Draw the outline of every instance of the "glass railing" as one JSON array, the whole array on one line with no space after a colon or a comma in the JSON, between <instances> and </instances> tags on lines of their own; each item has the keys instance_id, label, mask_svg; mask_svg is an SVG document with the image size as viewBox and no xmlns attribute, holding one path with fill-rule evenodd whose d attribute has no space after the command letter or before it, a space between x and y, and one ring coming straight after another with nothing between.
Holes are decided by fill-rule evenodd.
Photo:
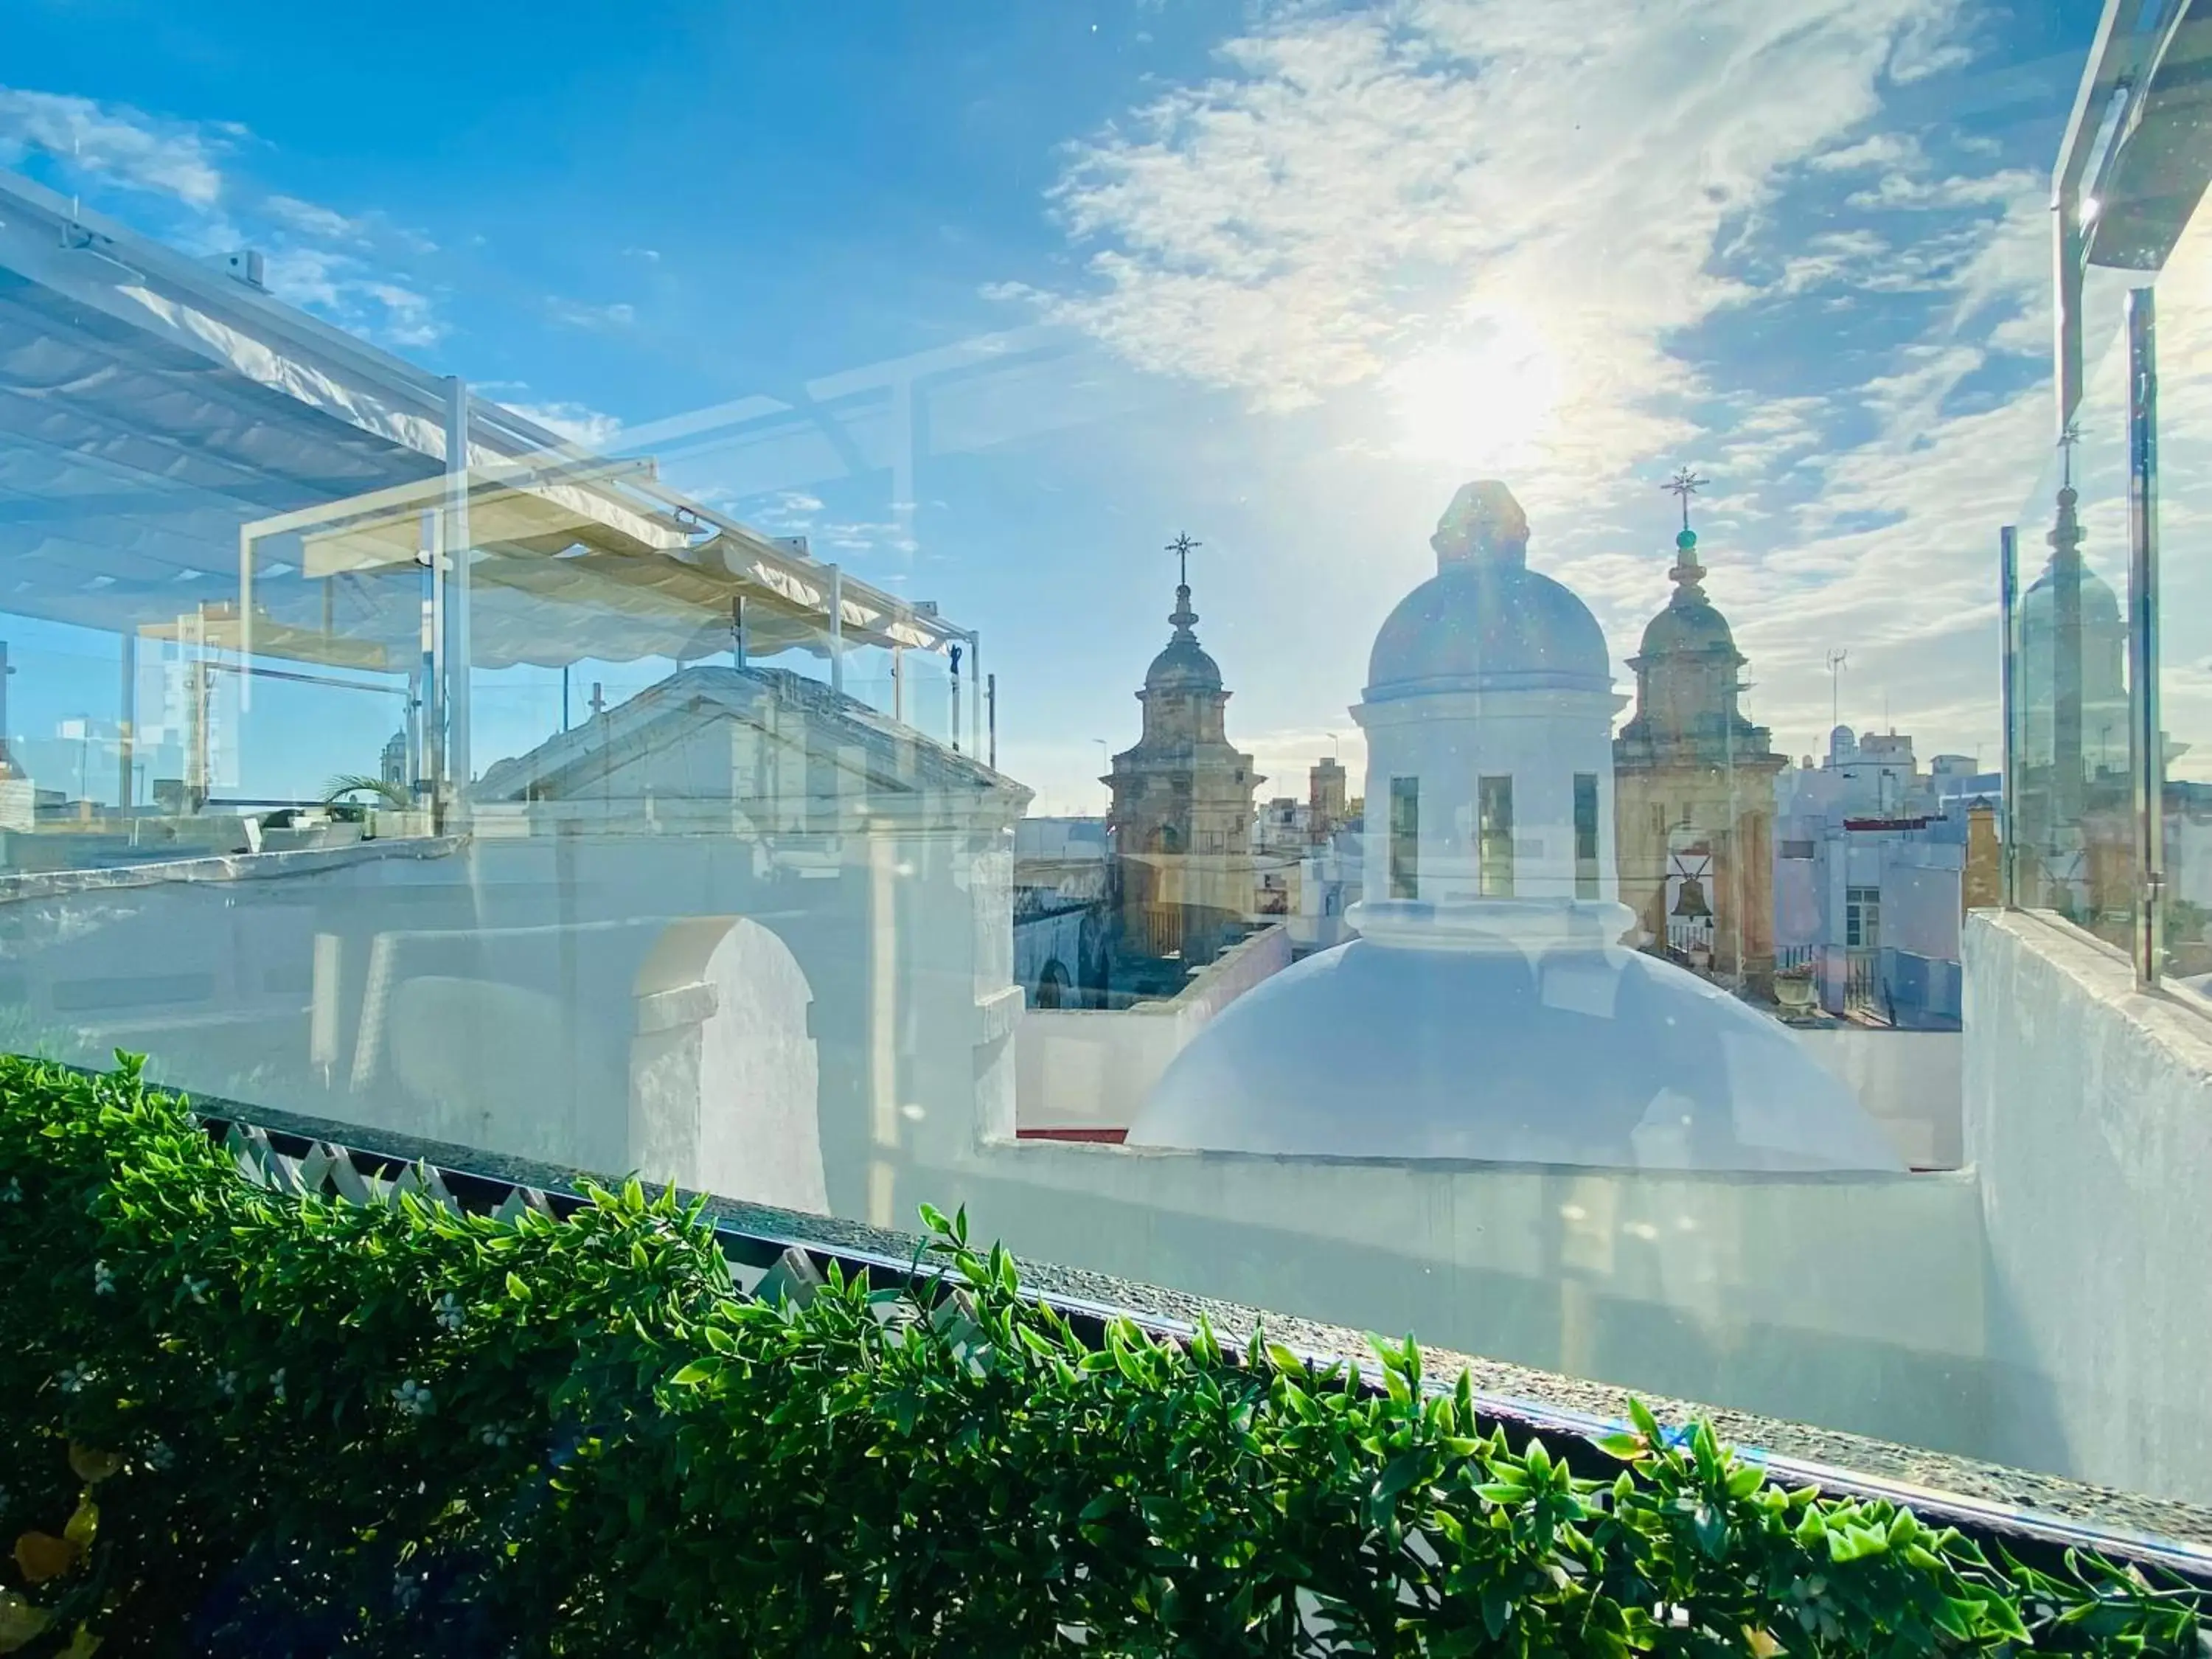
<instances>
[{"instance_id":1,"label":"glass railing","mask_svg":"<svg viewBox=\"0 0 2212 1659\"><path fill-rule=\"evenodd\" d=\"M2160 743L2159 982L2200 1001L2212 987L2212 217L2199 209L2166 260L2155 284L2157 609L2158 719Z\"/></svg>"},{"instance_id":2,"label":"glass railing","mask_svg":"<svg viewBox=\"0 0 2212 1659\"><path fill-rule=\"evenodd\" d=\"M2088 337L2106 342L2085 370L2081 398L2011 536L2016 538L2007 660L2014 698L2010 744L2012 902L2077 924L2137 960L2141 981L2201 1001L2212 973L2212 772L2193 734L2211 714L2203 489L2208 425L2203 316L2212 220L2199 209L2181 220L2160 264L2134 272L2104 270L2085 293Z\"/></svg>"},{"instance_id":3,"label":"glass railing","mask_svg":"<svg viewBox=\"0 0 2212 1659\"><path fill-rule=\"evenodd\" d=\"M2132 948L2138 885L2128 693L2129 451L2127 359L2124 343L2097 363L2063 442L2056 448L2023 509L2018 534L2017 597L2010 622L2015 730L2010 751L2014 900L2024 907L2054 912L2122 949Z\"/></svg>"},{"instance_id":4,"label":"glass railing","mask_svg":"<svg viewBox=\"0 0 2212 1659\"><path fill-rule=\"evenodd\" d=\"M286 64L163 113L90 33L42 22L67 89L0 96L0 1039L82 1066L139 1052L157 1080L262 1109L890 1228L933 1203L1029 1257L1698 1402L2212 1503L2192 1389L2212 1310L2085 1290L2157 1279L2199 1175L2186 1107L2068 1070L2078 1010L2032 1004L1987 953L2024 927L2186 1000L2212 969L2212 651L2196 501L2200 229L2164 172L2130 186L2145 132L2183 173L2203 147L2187 122L2096 112L2158 79L2194 6L2039 15L2034 40L1959 36L1843 7L1826 33L1741 21L1704 58L1639 13L1612 45L1504 3L1174 15L1144 4L1079 27L999 13L893 51L807 22L702 44L685 84L769 77L664 130L665 67L611 46L559 184L506 151L464 168L362 112L365 84L211 18L206 60ZM2087 369L2054 444L2045 173L2073 155L2074 323ZM792 118L774 167L736 120L830 75L850 106ZM488 36L455 73L538 112L547 101ZM2154 619L2160 751L2142 745L2142 614ZM2189 225L2169 247L2132 239L2147 202ZM2028 1269L2057 1240L2108 1273ZM2162 599L2138 605L2146 523ZM2180 1147L2151 1169L2112 1148Z\"/></svg>"}]
</instances>

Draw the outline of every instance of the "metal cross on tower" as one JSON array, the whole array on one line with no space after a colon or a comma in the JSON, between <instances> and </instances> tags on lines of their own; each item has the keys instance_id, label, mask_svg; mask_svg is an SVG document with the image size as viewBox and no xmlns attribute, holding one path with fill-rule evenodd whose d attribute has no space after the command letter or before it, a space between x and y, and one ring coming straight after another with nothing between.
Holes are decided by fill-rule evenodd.
<instances>
[{"instance_id":1,"label":"metal cross on tower","mask_svg":"<svg viewBox=\"0 0 2212 1659\"><path fill-rule=\"evenodd\" d=\"M1701 487L1709 483L1710 479L1696 475L1688 466L1679 469L1668 482L1662 486L1662 490L1677 495L1680 499L1683 529L1688 531L1690 499Z\"/></svg>"},{"instance_id":2,"label":"metal cross on tower","mask_svg":"<svg viewBox=\"0 0 2212 1659\"><path fill-rule=\"evenodd\" d=\"M1179 586L1188 587L1188 556L1190 551L1204 544L1180 532L1175 540L1167 544L1165 550L1177 555L1179 562Z\"/></svg>"}]
</instances>

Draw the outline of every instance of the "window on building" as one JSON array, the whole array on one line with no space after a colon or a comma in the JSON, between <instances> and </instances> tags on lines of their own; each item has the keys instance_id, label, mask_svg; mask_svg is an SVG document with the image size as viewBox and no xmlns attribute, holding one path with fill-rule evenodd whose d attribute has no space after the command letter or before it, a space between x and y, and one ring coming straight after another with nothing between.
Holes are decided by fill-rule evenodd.
<instances>
[{"instance_id":1,"label":"window on building","mask_svg":"<svg viewBox=\"0 0 2212 1659\"><path fill-rule=\"evenodd\" d=\"M1478 790L1478 891L1485 897L1508 897L1514 893L1515 854L1513 823L1512 779L1510 775L1481 776Z\"/></svg>"},{"instance_id":2,"label":"window on building","mask_svg":"<svg viewBox=\"0 0 2212 1659\"><path fill-rule=\"evenodd\" d=\"M1411 899L1418 897L1419 814L1419 781L1416 777L1393 777L1390 782L1390 795L1389 888L1392 898Z\"/></svg>"},{"instance_id":3,"label":"window on building","mask_svg":"<svg viewBox=\"0 0 2212 1659\"><path fill-rule=\"evenodd\" d=\"M1576 866L1575 878L1577 899L1588 900L1599 898L1601 892L1601 877L1599 866L1599 791L1596 774L1577 773L1573 778L1573 818Z\"/></svg>"},{"instance_id":4,"label":"window on building","mask_svg":"<svg viewBox=\"0 0 2212 1659\"><path fill-rule=\"evenodd\" d=\"M1779 857L1784 860L1809 860L1814 857L1815 843L1810 840L1784 839L1779 844Z\"/></svg>"},{"instance_id":5,"label":"window on building","mask_svg":"<svg viewBox=\"0 0 2212 1659\"><path fill-rule=\"evenodd\" d=\"M1846 889L1846 948L1872 950L1880 948L1881 890L1879 887L1855 886Z\"/></svg>"}]
</instances>

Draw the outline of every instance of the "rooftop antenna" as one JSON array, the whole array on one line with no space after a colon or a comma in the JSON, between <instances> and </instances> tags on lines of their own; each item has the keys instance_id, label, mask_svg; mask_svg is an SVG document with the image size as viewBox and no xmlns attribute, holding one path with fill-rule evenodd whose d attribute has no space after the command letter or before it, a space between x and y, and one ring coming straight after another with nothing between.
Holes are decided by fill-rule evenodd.
<instances>
[{"instance_id":1,"label":"rooftop antenna","mask_svg":"<svg viewBox=\"0 0 2212 1659\"><path fill-rule=\"evenodd\" d=\"M2057 442L2062 456L2062 489L2071 489L2071 457L2074 447L2077 446L2081 438L2078 419L2069 419L2063 426Z\"/></svg>"},{"instance_id":2,"label":"rooftop antenna","mask_svg":"<svg viewBox=\"0 0 2212 1659\"><path fill-rule=\"evenodd\" d=\"M1840 673L1847 664L1848 649L1832 649L1827 653L1826 660L1832 680L1832 730L1840 724L1839 714L1839 689Z\"/></svg>"}]
</instances>

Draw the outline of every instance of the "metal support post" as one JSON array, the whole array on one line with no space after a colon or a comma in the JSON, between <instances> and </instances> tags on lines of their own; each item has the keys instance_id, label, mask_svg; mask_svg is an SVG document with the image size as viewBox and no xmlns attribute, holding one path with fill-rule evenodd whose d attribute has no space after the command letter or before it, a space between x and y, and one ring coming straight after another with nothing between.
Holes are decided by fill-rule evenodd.
<instances>
[{"instance_id":1,"label":"metal support post","mask_svg":"<svg viewBox=\"0 0 2212 1659\"><path fill-rule=\"evenodd\" d=\"M471 775L471 673L472 656L472 543L469 519L469 475L467 442L470 394L459 377L448 377L446 428L446 491L443 533L447 629L444 751L447 804L451 809L464 809Z\"/></svg>"},{"instance_id":2,"label":"metal support post","mask_svg":"<svg viewBox=\"0 0 2212 1659\"><path fill-rule=\"evenodd\" d=\"M988 763L994 771L997 769L996 750L996 694L995 672L988 676L988 688L986 696L988 722Z\"/></svg>"},{"instance_id":3,"label":"metal support post","mask_svg":"<svg viewBox=\"0 0 2212 1659\"><path fill-rule=\"evenodd\" d=\"M968 636L969 649L969 663L970 681L969 726L979 738L983 735L984 720L982 707L983 681L979 634L971 631Z\"/></svg>"},{"instance_id":4,"label":"metal support post","mask_svg":"<svg viewBox=\"0 0 2212 1659\"><path fill-rule=\"evenodd\" d=\"M2154 290L2147 286L2130 290L2125 306L2129 360L2129 538L2130 545L2129 620L2130 761L2136 821L2137 887L2134 934L2136 976L2139 988L2156 984L2162 956L2162 901L2165 881L2162 816L2164 769L2160 711L2158 629L2156 379Z\"/></svg>"},{"instance_id":5,"label":"metal support post","mask_svg":"<svg viewBox=\"0 0 2212 1659\"><path fill-rule=\"evenodd\" d=\"M831 684L833 690L842 696L843 690L842 587L841 567L832 565L830 568L830 641Z\"/></svg>"},{"instance_id":6,"label":"metal support post","mask_svg":"<svg viewBox=\"0 0 2212 1659\"><path fill-rule=\"evenodd\" d=\"M2001 906L2007 910L2018 909L2016 809L2019 772L2017 753L2019 741L2017 602L2018 597L2017 527L2005 525L2000 531L2000 605L2001 634L2000 683L2001 719L1999 824Z\"/></svg>"},{"instance_id":7,"label":"metal support post","mask_svg":"<svg viewBox=\"0 0 2212 1659\"><path fill-rule=\"evenodd\" d=\"M420 515L420 561L422 568L421 623L417 672L421 683L418 722L416 792L423 807L432 814L434 826L441 828L441 805L444 796L443 738L446 714L443 667L445 659L443 584L441 580L442 553L439 514L427 511Z\"/></svg>"},{"instance_id":8,"label":"metal support post","mask_svg":"<svg viewBox=\"0 0 2212 1659\"><path fill-rule=\"evenodd\" d=\"M119 668L118 735L118 811L126 816L135 808L135 735L137 667L137 637L135 628L127 624L119 635Z\"/></svg>"}]
</instances>

